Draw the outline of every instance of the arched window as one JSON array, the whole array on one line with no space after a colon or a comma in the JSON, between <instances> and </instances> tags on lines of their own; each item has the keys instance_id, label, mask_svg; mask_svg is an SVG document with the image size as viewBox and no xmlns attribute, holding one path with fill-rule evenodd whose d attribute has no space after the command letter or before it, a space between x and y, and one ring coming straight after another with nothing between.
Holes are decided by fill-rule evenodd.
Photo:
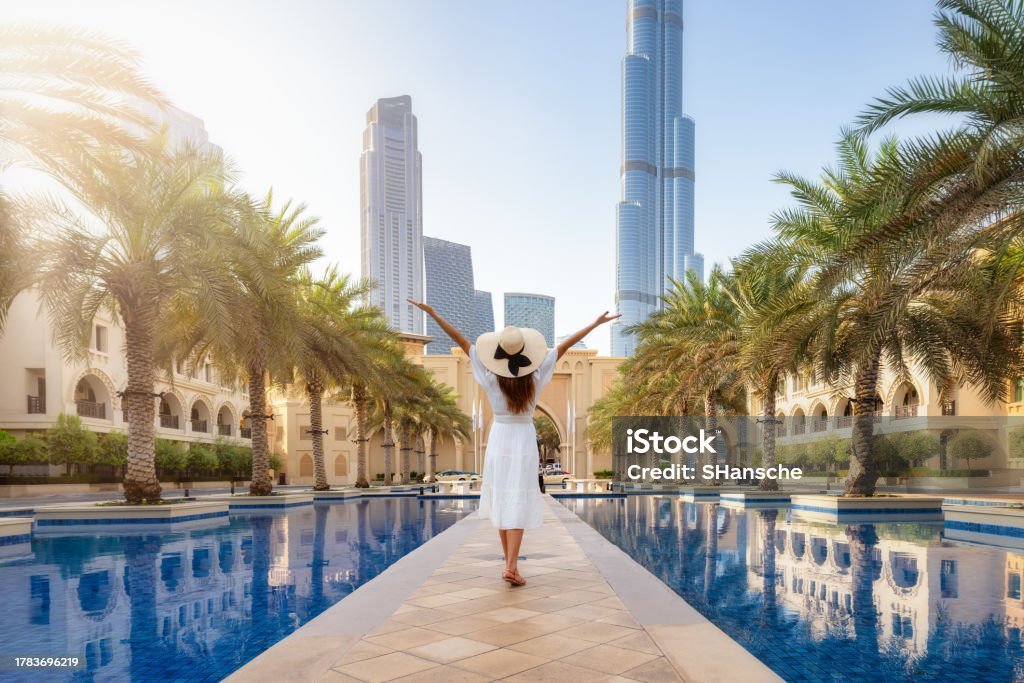
<instances>
[{"instance_id":1,"label":"arched window","mask_svg":"<svg viewBox=\"0 0 1024 683\"><path fill-rule=\"evenodd\" d=\"M312 456L309 454L303 454L300 460L300 471L299 473L300 477L312 477L314 473L314 466Z\"/></svg>"}]
</instances>

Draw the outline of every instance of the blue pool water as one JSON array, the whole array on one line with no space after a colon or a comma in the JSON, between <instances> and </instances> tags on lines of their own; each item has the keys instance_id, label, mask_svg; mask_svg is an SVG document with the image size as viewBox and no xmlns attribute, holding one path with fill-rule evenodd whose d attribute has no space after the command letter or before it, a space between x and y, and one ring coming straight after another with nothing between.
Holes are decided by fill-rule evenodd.
<instances>
[{"instance_id":1,"label":"blue pool water","mask_svg":"<svg viewBox=\"0 0 1024 683\"><path fill-rule=\"evenodd\" d=\"M0 671L0 681L218 681L377 575L407 553L475 509L475 501L426 501L395 497L309 505L274 513L247 513L196 523L193 529L159 534L144 530L120 535L83 532L33 537L30 556L0 563L0 655L79 656L87 662L85 670L57 672Z\"/></svg>"},{"instance_id":2,"label":"blue pool water","mask_svg":"<svg viewBox=\"0 0 1024 683\"><path fill-rule=\"evenodd\" d=\"M968 545L950 540L942 523L832 524L794 519L788 510L731 510L714 503L687 503L675 497L632 496L625 500L567 500L562 503L671 587L697 610L788 681L947 681L989 683L1024 680L1022 577L1024 573L1024 553L981 545Z\"/></svg>"}]
</instances>

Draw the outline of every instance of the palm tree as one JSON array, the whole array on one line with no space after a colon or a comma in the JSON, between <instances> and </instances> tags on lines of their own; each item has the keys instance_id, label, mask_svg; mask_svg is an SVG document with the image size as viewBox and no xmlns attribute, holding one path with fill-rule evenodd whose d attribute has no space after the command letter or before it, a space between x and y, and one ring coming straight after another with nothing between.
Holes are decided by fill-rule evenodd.
<instances>
[{"instance_id":1,"label":"palm tree","mask_svg":"<svg viewBox=\"0 0 1024 683\"><path fill-rule=\"evenodd\" d=\"M912 78L905 86L889 88L885 96L876 100L859 119L864 132L875 132L897 119L922 114L955 115L961 122L952 130L933 133L907 143L882 183L910 184L915 199L908 214L885 226L885 233L872 237L892 240L939 236L966 244L978 238L1003 242L1018 237L1024 228L1021 218L1022 201L1021 184L1024 173L1024 81L1024 5L1015 0L940 0L934 22L938 31L938 46L955 70L950 75Z\"/></svg>"},{"instance_id":2,"label":"palm tree","mask_svg":"<svg viewBox=\"0 0 1024 683\"><path fill-rule=\"evenodd\" d=\"M369 487L367 475L367 454L366 445L370 431L379 426L384 430L384 454L385 484L391 484L392 466L392 452L394 445L393 401L410 391L416 383L417 368L405 355L394 336L379 341L374 347L368 372L364 375L349 378L350 389L349 398L353 406L356 426L357 460L357 487Z\"/></svg>"},{"instance_id":3,"label":"palm tree","mask_svg":"<svg viewBox=\"0 0 1024 683\"><path fill-rule=\"evenodd\" d=\"M810 297L796 292L802 286L806 292L806 268L792 261L788 252L768 245L758 245L733 262L733 276L728 279L725 290L737 312L739 349L737 360L740 372L760 399L763 426L762 433L762 464L766 469L776 465L776 402L779 386L786 373L799 371L804 349L787 347L788 326L808 304ZM758 485L763 490L778 490L778 479L765 477Z\"/></svg>"},{"instance_id":4,"label":"palm tree","mask_svg":"<svg viewBox=\"0 0 1024 683\"><path fill-rule=\"evenodd\" d=\"M372 359L372 344L390 335L386 321L375 307L354 305L373 288L367 281L353 282L348 275L340 275L336 267L330 267L321 278L315 278L307 271L301 274L298 287L299 305L303 316L301 332L303 338L292 384L303 389L310 404L310 428L313 450L315 490L329 490L324 460L322 406L324 393L331 386L340 386L347 378L367 375Z\"/></svg>"},{"instance_id":5,"label":"palm tree","mask_svg":"<svg viewBox=\"0 0 1024 683\"><path fill-rule=\"evenodd\" d=\"M225 264L232 276L222 294L229 304L221 308L191 307L176 322L179 357L215 357L225 373L240 377L248 384L249 406L246 412L252 431L252 472L250 495L270 495L273 487L270 479L267 431L267 392L268 381L283 384L292 377L295 359L301 357L308 329L297 294L305 267L322 254L316 242L322 234L317 218L304 215L306 206L288 201L275 211L272 191L261 200L241 202L238 219L223 245L232 250L225 257Z\"/></svg>"},{"instance_id":6,"label":"palm tree","mask_svg":"<svg viewBox=\"0 0 1024 683\"><path fill-rule=\"evenodd\" d=\"M436 449L439 442L448 439L469 439L472 431L471 419L458 406L452 388L431 379L428 401L419 423L418 437L423 439L426 447L427 460L425 468L420 466L421 473L432 477L436 471Z\"/></svg>"},{"instance_id":7,"label":"palm tree","mask_svg":"<svg viewBox=\"0 0 1024 683\"><path fill-rule=\"evenodd\" d=\"M138 54L126 45L98 32L74 28L19 25L2 25L0 29L0 143L18 156L52 170L59 170L62 163L69 159L77 161L108 148L124 148L145 152L148 146L138 135L153 124L152 117L169 104L162 93L140 74Z\"/></svg>"},{"instance_id":8,"label":"palm tree","mask_svg":"<svg viewBox=\"0 0 1024 683\"><path fill-rule=\"evenodd\" d=\"M709 432L718 432L718 406L725 401L735 403L738 392L742 391L743 379L738 370L738 331L736 310L726 292L727 275L716 265L705 282L693 271L688 271L685 281L672 280L670 291L662 297L663 308L635 327L641 341L637 354L641 371L652 366L661 368L660 372L671 371L678 373L681 388L685 388L684 396L700 396L703 404L705 430Z\"/></svg>"},{"instance_id":9,"label":"palm tree","mask_svg":"<svg viewBox=\"0 0 1024 683\"><path fill-rule=\"evenodd\" d=\"M0 146L9 152L0 162L0 173L10 163L29 163L62 181L69 166L96 165L106 150L125 148L144 153L149 149L143 133L150 127L150 119L136 107L142 104L157 112L168 104L163 95L138 72L138 56L126 46L98 33L67 28L0 25ZM13 210L9 199L0 191L0 331L14 296L30 285L37 266L31 262L27 249L28 233Z\"/></svg>"},{"instance_id":10,"label":"palm tree","mask_svg":"<svg viewBox=\"0 0 1024 683\"><path fill-rule=\"evenodd\" d=\"M154 384L159 336L171 310L185 307L200 308L217 316L229 304L221 249L229 237L237 199L226 184L231 178L221 155L187 145L168 154L155 139L150 153L103 150L101 165L65 176L63 182L85 216L51 200L42 205L23 206L31 228L46 237L40 255L39 283L58 343L69 359L84 360L95 317L103 307L117 313L124 327L128 379L123 394L128 416L128 460L124 482L125 496L130 503L160 499L160 488L154 464Z\"/></svg>"},{"instance_id":11,"label":"palm tree","mask_svg":"<svg viewBox=\"0 0 1024 683\"><path fill-rule=\"evenodd\" d=\"M895 140L885 140L873 156L863 138L847 131L838 143L839 163L835 168L826 168L819 183L790 174L779 174L778 181L789 186L800 206L779 212L772 218L779 237L779 245L794 263L806 263L812 272L807 289L799 288L780 304L801 310L785 326L785 342L777 349L783 358L793 358L807 352L814 375L835 386L854 386L853 455L846 492L871 496L878 474L872 453L876 390L883 363L899 376L908 376L911 361L944 391L963 378L977 384L994 401L1004 387L1009 337L993 344L967 292L985 288L981 277L946 282L940 277L920 278L930 256L922 243L875 243L861 252L856 268L839 267L851 242L892 222L905 212L907 201L893 192L877 195L871 212L862 204L876 180L899 151Z\"/></svg>"}]
</instances>

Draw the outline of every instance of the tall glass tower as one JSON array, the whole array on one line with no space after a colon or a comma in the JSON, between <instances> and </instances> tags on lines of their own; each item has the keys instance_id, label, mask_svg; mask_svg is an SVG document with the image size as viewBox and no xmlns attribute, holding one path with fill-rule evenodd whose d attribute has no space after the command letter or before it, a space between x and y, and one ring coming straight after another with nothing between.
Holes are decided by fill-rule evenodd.
<instances>
[{"instance_id":1,"label":"tall glass tower","mask_svg":"<svg viewBox=\"0 0 1024 683\"><path fill-rule=\"evenodd\" d=\"M555 301L554 297L540 294L511 292L505 293L504 302L504 326L526 327L536 329L543 335L548 346L553 347L555 343L554 327Z\"/></svg>"},{"instance_id":2,"label":"tall glass tower","mask_svg":"<svg viewBox=\"0 0 1024 683\"><path fill-rule=\"evenodd\" d=\"M420 334L424 332L423 313L407 302L408 298L423 300L422 187L422 161L417 142L417 120L411 110L411 96L379 99L368 112L361 158L361 250L362 275L378 284L370 296L370 302L379 307L396 330Z\"/></svg>"},{"instance_id":3,"label":"tall glass tower","mask_svg":"<svg viewBox=\"0 0 1024 683\"><path fill-rule=\"evenodd\" d=\"M476 328L476 297L474 285L471 247L465 245L427 236L423 236L426 302L458 329L471 335ZM448 354L456 344L433 319L428 317L426 323L426 333L434 339L426 345L426 354ZM477 337L471 336L472 341Z\"/></svg>"},{"instance_id":4,"label":"tall glass tower","mask_svg":"<svg viewBox=\"0 0 1024 683\"><path fill-rule=\"evenodd\" d=\"M703 256L694 252L694 120L682 114L682 51L683 37L682 0L627 0L627 53L622 62L622 130L621 199L616 208L616 307L622 317L612 325L612 354L626 356L633 354L637 342L625 329L643 320L660 306L659 296L669 288L669 278L684 278L686 270L694 270L703 278Z\"/></svg>"}]
</instances>

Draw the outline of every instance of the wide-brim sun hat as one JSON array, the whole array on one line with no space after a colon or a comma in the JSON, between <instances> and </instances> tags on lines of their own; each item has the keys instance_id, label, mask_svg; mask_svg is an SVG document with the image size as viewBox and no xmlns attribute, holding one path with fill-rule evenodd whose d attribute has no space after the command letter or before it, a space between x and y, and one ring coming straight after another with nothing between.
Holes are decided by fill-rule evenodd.
<instances>
[{"instance_id":1,"label":"wide-brim sun hat","mask_svg":"<svg viewBox=\"0 0 1024 683\"><path fill-rule=\"evenodd\" d=\"M537 329L509 326L500 331L482 334L475 343L477 356L485 367L499 376L511 378L527 376L537 370L548 351L544 336Z\"/></svg>"}]
</instances>

